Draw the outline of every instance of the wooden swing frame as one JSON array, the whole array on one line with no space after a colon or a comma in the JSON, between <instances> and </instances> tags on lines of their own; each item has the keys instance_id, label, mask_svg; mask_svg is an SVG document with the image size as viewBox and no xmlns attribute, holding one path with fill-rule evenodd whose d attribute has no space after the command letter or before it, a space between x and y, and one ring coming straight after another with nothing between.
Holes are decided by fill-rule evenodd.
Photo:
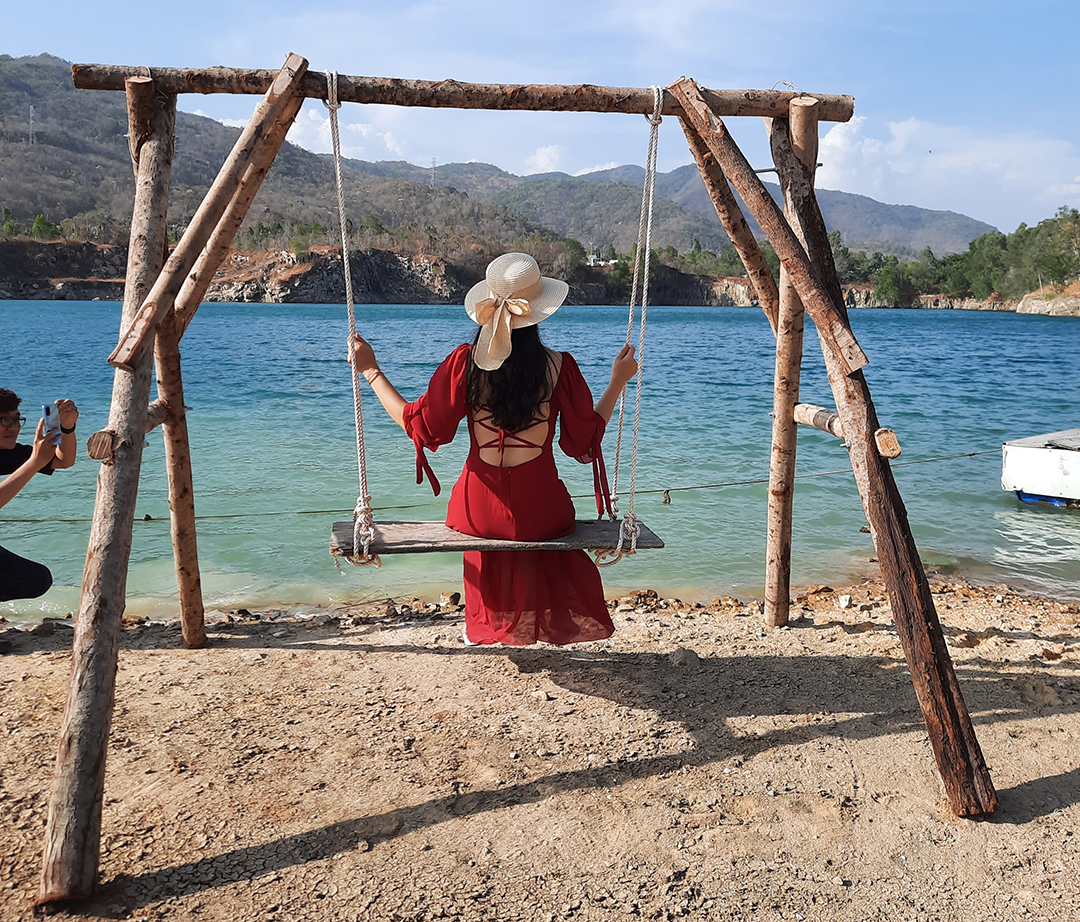
<instances>
[{"instance_id":1,"label":"wooden swing frame","mask_svg":"<svg viewBox=\"0 0 1080 922\"><path fill-rule=\"evenodd\" d=\"M49 804L38 905L89 898L97 886L107 744L110 730L136 498L145 434L160 423L164 430L173 540L184 644L202 648L206 639L196 544L192 479L178 345L305 98L325 98L325 79L307 71L307 60L291 53L280 71L213 68L199 70L73 65L74 85L83 89L125 90L136 184L120 342L108 361L116 367L109 421L87 444L92 457L102 461L73 644L71 679L60 733L55 780ZM959 817L994 812L998 800L958 684L927 580L888 461L899 449L889 431L881 429L861 367L868 363L851 330L813 184L819 121L847 121L854 114L852 97L785 92L705 90L683 77L665 90L662 113L679 118L721 222L741 257L777 339L772 457L770 469L765 617L768 625L786 624L789 608L791 512L797 423L809 424L845 439L900 639L951 809ZM411 106L525 110L652 113L654 101L651 89L581 86L490 85L338 76L341 101ZM166 228L176 103L178 93L264 94L179 243L168 256ZM728 133L722 117L764 116L786 206L782 213ZM809 313L817 328L837 412L798 405L804 313ZM760 225L782 263L777 285L732 193L731 185ZM159 399L149 401L155 365Z\"/></svg>"}]
</instances>

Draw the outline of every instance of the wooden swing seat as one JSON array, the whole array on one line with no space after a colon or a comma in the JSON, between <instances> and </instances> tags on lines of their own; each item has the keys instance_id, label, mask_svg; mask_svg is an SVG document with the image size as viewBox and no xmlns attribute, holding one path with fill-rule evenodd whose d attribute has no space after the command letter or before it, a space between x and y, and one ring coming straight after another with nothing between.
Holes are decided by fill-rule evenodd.
<instances>
[{"instance_id":1,"label":"wooden swing seat","mask_svg":"<svg viewBox=\"0 0 1080 922\"><path fill-rule=\"evenodd\" d=\"M370 553L379 555L441 552L596 549L613 551L618 545L621 521L601 520L577 520L574 532L555 540L523 541L483 538L460 533L439 522L384 521L375 524L375 537L369 549ZM335 522L332 527L330 554L336 557L348 557L353 555L353 522ZM638 550L663 548L665 543L639 520L640 532L637 543Z\"/></svg>"}]
</instances>

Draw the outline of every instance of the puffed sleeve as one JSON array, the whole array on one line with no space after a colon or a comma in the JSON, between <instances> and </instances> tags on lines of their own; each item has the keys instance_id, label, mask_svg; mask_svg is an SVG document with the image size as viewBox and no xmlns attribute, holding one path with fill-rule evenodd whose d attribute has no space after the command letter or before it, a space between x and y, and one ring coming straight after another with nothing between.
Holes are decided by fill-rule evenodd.
<instances>
[{"instance_id":1,"label":"puffed sleeve","mask_svg":"<svg viewBox=\"0 0 1080 922\"><path fill-rule=\"evenodd\" d=\"M598 514L611 513L610 494L602 453L601 444L607 423L594 409L592 394L574 358L564 351L561 373L553 397L560 415L560 448L564 453L582 463L593 464L594 486Z\"/></svg>"},{"instance_id":2,"label":"puffed sleeve","mask_svg":"<svg viewBox=\"0 0 1080 922\"><path fill-rule=\"evenodd\" d=\"M424 454L424 449L436 450L440 446L453 440L460 422L466 414L466 373L471 351L470 345L462 344L444 360L433 375L426 391L418 400L406 404L403 411L404 429L416 446L416 482L420 484L426 474L436 497L441 491L441 487Z\"/></svg>"}]
</instances>

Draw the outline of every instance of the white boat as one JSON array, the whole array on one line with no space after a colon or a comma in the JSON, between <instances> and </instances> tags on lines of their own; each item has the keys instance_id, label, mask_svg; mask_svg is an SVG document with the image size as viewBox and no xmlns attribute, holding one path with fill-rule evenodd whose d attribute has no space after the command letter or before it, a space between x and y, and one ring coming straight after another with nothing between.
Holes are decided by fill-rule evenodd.
<instances>
[{"instance_id":1,"label":"white boat","mask_svg":"<svg viewBox=\"0 0 1080 922\"><path fill-rule=\"evenodd\" d=\"M1080 428L1005 442L1002 446L1002 489L1014 491L1021 500L1029 502L1047 502L1057 505L1080 504Z\"/></svg>"}]
</instances>

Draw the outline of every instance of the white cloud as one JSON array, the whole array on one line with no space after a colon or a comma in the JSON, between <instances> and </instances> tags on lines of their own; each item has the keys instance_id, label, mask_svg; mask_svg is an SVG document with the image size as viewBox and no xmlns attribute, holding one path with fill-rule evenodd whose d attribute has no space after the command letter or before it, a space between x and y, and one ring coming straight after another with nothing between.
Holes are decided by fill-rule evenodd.
<instances>
[{"instance_id":1,"label":"white cloud","mask_svg":"<svg viewBox=\"0 0 1080 922\"><path fill-rule=\"evenodd\" d=\"M607 163L598 165L579 170L572 175L577 176L581 176L596 172L598 172L613 169L621 165L618 161L611 161Z\"/></svg>"},{"instance_id":2,"label":"white cloud","mask_svg":"<svg viewBox=\"0 0 1080 922\"><path fill-rule=\"evenodd\" d=\"M391 131L386 131L379 135L386 149L402 157L405 156L406 145L404 141L400 139Z\"/></svg>"},{"instance_id":3,"label":"white cloud","mask_svg":"<svg viewBox=\"0 0 1080 922\"><path fill-rule=\"evenodd\" d=\"M559 145L548 145L537 149L533 154L525 158L525 165L527 173L537 173L550 172L557 169L562 158L563 148Z\"/></svg>"},{"instance_id":4,"label":"white cloud","mask_svg":"<svg viewBox=\"0 0 1080 922\"><path fill-rule=\"evenodd\" d=\"M860 116L831 128L820 143L818 183L821 187L854 192L888 202L899 202L964 213L1011 231L1022 221L1033 223L1050 216L1061 204L1080 205L1080 152L1074 143L1032 132L1006 131L990 134L962 126L941 125L913 118L887 123L887 137L873 137L866 118Z\"/></svg>"}]
</instances>

